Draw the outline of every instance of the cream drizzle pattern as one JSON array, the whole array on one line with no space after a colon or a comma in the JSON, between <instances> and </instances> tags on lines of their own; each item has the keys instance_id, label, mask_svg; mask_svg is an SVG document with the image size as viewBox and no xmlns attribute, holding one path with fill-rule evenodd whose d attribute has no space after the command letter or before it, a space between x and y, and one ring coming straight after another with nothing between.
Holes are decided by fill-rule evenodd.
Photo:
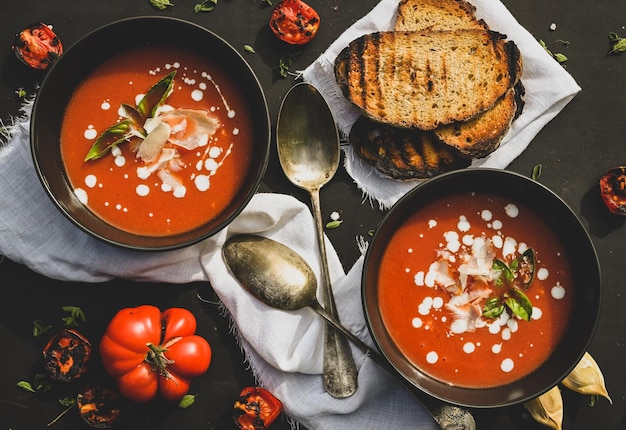
<instances>
[{"instance_id":1,"label":"cream drizzle pattern","mask_svg":"<svg viewBox=\"0 0 626 430\"><path fill-rule=\"evenodd\" d=\"M480 330L486 330L494 337L490 345L482 345L478 342L462 342L461 350L469 356L483 346L488 348L496 358L502 351L503 344L511 340L519 328L519 319L504 312L495 320L484 318L481 312L476 313L476 307L469 306L476 300L486 299L490 292L479 291L474 298L471 286L471 276L479 276L491 281L491 269L495 251L504 256L515 257L528 249L528 245L502 233L506 220L493 219L493 213L485 208L479 215L485 226L472 226L465 215L459 215L455 230L450 230L443 233L436 259L432 263L427 271L416 271L413 277L416 288L433 288L433 295L426 296L421 303L416 303L416 314L408 323L416 330L431 330L428 319L439 320L447 325L446 337L460 336L462 340L464 333ZM562 300L567 293L567 288L557 280L549 291L553 300ZM522 357L521 353L519 357L501 357L499 367L502 372L509 373L515 366L515 360ZM434 366L439 360L439 353L435 350L425 350L425 361ZM519 216L519 208L513 204L507 204L504 212L506 217L513 218ZM537 266L536 278L545 281L551 276L548 267ZM466 276L465 288L459 291L452 289L449 285L458 285L457 276ZM534 305L530 320L539 320L542 316L542 310ZM428 232L437 226L437 220L431 219L428 223ZM413 273L412 267L406 267L404 272ZM408 247L407 254L413 254L413 249ZM444 293L444 297L436 295L435 291Z\"/></svg>"},{"instance_id":2,"label":"cream drizzle pattern","mask_svg":"<svg viewBox=\"0 0 626 430\"><path fill-rule=\"evenodd\" d=\"M231 153L235 145L234 142L220 142L218 135L214 134L206 137L199 145L205 149L197 152L197 161L193 166L195 170L186 178L201 192L209 190L211 186L210 178L217 174L224 161ZM156 77L162 70L168 71L178 69L178 73L183 72L182 78L177 80L179 85L171 91L180 90L185 86L189 87L191 103L203 100L207 90L214 88L222 105L212 105L209 112L215 112L222 109L226 110L228 119L235 119L236 113L229 105L219 86L208 73L191 71L184 67L178 62L172 62L148 72ZM160 189L164 192L171 192L176 198L184 198L186 194L186 186L166 171L160 170L157 175L161 181ZM137 177L146 182L139 184L136 188L137 197L145 197L156 188L147 182L155 171L150 171L150 166L142 166L137 169ZM74 191L78 199L84 204L88 203L89 190L94 188L103 186L92 173L85 176L85 187L77 187ZM121 168L127 164L126 151L122 151L119 146L114 146L110 152L110 156L114 158L114 165ZM88 140L95 140L101 132L90 125L84 130L84 137ZM111 100L102 100L100 107L103 111L111 110ZM159 108L159 113L174 110L173 106L165 105ZM234 140L239 135L239 130L233 126L230 134ZM119 120L126 116L121 106L118 111ZM135 98L135 103L139 102L144 95L138 93ZM116 204L118 210L126 211L123 206ZM219 128L227 125L219 123ZM109 201L106 206L113 205Z\"/></svg>"}]
</instances>

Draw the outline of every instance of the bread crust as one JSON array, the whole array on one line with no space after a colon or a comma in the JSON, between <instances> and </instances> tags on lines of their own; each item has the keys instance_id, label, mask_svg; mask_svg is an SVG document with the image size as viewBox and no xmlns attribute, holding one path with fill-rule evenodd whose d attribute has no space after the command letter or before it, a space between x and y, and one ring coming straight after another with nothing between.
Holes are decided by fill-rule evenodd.
<instances>
[{"instance_id":1,"label":"bread crust","mask_svg":"<svg viewBox=\"0 0 626 430\"><path fill-rule=\"evenodd\" d=\"M457 121L465 121L488 109L518 81L520 69L520 54L516 45L501 34L490 30L420 31L408 31L401 32L389 31L372 33L359 37L342 50L335 63L335 78L345 97L362 110L364 115L374 120L400 127L428 130Z\"/></svg>"},{"instance_id":2,"label":"bread crust","mask_svg":"<svg viewBox=\"0 0 626 430\"><path fill-rule=\"evenodd\" d=\"M469 2L462 0L401 0L398 6L398 12L394 30L399 31L444 30L472 29L485 30L490 29L484 20L480 20L475 17L476 7Z\"/></svg>"},{"instance_id":3,"label":"bread crust","mask_svg":"<svg viewBox=\"0 0 626 430\"><path fill-rule=\"evenodd\" d=\"M391 178L400 180L419 179L427 179L451 170L468 167L472 161L462 155L452 147L441 142L431 133L414 129L403 129L372 121L362 115L352 127L349 138L351 144L356 154L363 160L377 169L380 173Z\"/></svg>"}]
</instances>

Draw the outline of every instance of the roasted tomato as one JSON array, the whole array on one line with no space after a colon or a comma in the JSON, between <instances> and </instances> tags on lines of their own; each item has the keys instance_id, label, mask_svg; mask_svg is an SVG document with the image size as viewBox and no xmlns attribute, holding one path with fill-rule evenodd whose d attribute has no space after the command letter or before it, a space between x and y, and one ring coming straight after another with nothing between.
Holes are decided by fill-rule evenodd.
<instances>
[{"instance_id":1,"label":"roasted tomato","mask_svg":"<svg viewBox=\"0 0 626 430\"><path fill-rule=\"evenodd\" d=\"M27 65L35 69L42 70L46 69L63 54L63 46L59 38L53 31L51 26L41 23L30 25L25 29L16 35L12 48L17 57Z\"/></svg>"},{"instance_id":2,"label":"roasted tomato","mask_svg":"<svg viewBox=\"0 0 626 430\"><path fill-rule=\"evenodd\" d=\"M300 45L308 43L316 34L319 28L320 22L320 18L318 14L314 9L304 2L300 0L282 0L274 7L269 24L271 29L276 36L287 43L295 45Z\"/></svg>"},{"instance_id":3,"label":"roasted tomato","mask_svg":"<svg viewBox=\"0 0 626 430\"><path fill-rule=\"evenodd\" d=\"M77 396L77 404L80 416L90 426L96 428L111 428L120 418L123 409L122 404L123 402L118 392L99 386L86 386Z\"/></svg>"},{"instance_id":4,"label":"roasted tomato","mask_svg":"<svg viewBox=\"0 0 626 430\"><path fill-rule=\"evenodd\" d=\"M603 201L611 213L626 216L626 166L620 166L610 170L603 175L600 180L600 193Z\"/></svg>"},{"instance_id":5,"label":"roasted tomato","mask_svg":"<svg viewBox=\"0 0 626 430\"><path fill-rule=\"evenodd\" d=\"M52 379L64 382L69 382L81 376L87 371L92 351L92 345L87 339L75 330L63 329L52 337L44 348L43 353L45 368Z\"/></svg>"},{"instance_id":6,"label":"roasted tomato","mask_svg":"<svg viewBox=\"0 0 626 430\"><path fill-rule=\"evenodd\" d=\"M195 334L196 328L196 319L189 310L181 308L171 308L162 312L156 307L148 305L120 310L110 322L100 344L100 353L105 370L117 380L119 390L123 397L136 402L146 402L156 397L158 393L167 400L178 401L188 392L192 379L205 373L210 365L212 352L209 344L205 339Z\"/></svg>"},{"instance_id":7,"label":"roasted tomato","mask_svg":"<svg viewBox=\"0 0 626 430\"><path fill-rule=\"evenodd\" d=\"M233 417L236 424L240 429L249 430L260 430L267 429L275 420L281 412L283 407L282 402L271 393L262 387L246 387L239 393L239 398L234 405L234 412Z\"/></svg>"}]
</instances>

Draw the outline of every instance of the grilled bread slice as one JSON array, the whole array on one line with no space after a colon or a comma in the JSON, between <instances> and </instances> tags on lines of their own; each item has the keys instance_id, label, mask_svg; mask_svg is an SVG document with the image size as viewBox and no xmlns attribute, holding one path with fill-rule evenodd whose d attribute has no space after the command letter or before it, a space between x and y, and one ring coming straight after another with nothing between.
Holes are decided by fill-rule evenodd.
<instances>
[{"instance_id":1,"label":"grilled bread slice","mask_svg":"<svg viewBox=\"0 0 626 430\"><path fill-rule=\"evenodd\" d=\"M434 132L438 139L456 148L462 153L471 158L483 158L499 147L501 141L508 131L512 121L522 106L520 86L519 81L515 91L510 90L502 97L488 110L465 122L457 122L436 128ZM488 29L486 22L475 17L476 7L464 0L401 0L398 7L398 13L395 27L396 31L449 30L466 29Z\"/></svg>"},{"instance_id":2,"label":"grilled bread slice","mask_svg":"<svg viewBox=\"0 0 626 430\"><path fill-rule=\"evenodd\" d=\"M433 132L440 140L454 147L469 158L483 158L495 150L499 145L504 136L509 129L516 111L516 100L515 89L511 88L508 92L497 101L492 108L467 121L453 123L436 128Z\"/></svg>"},{"instance_id":3,"label":"grilled bread slice","mask_svg":"<svg viewBox=\"0 0 626 430\"><path fill-rule=\"evenodd\" d=\"M338 56L335 63L335 78L345 97L361 110L364 115L376 121L400 127L428 130L457 121L465 121L488 109L518 81L521 70L520 52L514 43L506 40L503 34L487 30L457 30L451 31L396 32L392 31L370 33L362 36L351 42Z\"/></svg>"},{"instance_id":4,"label":"grilled bread slice","mask_svg":"<svg viewBox=\"0 0 626 430\"><path fill-rule=\"evenodd\" d=\"M488 29L488 26L484 20L480 20L475 17L476 6L463 0L401 0L398 6L398 12L394 30L397 31L445 30L473 29L484 30Z\"/></svg>"},{"instance_id":5,"label":"grilled bread slice","mask_svg":"<svg viewBox=\"0 0 626 430\"><path fill-rule=\"evenodd\" d=\"M374 167L383 174L394 179L404 180L413 179L426 179L448 171L468 167L471 161L458 153L455 149L450 146L438 141L433 134L419 130L403 129L372 121L362 115L352 127L349 137L349 141L357 155L363 160Z\"/></svg>"}]
</instances>

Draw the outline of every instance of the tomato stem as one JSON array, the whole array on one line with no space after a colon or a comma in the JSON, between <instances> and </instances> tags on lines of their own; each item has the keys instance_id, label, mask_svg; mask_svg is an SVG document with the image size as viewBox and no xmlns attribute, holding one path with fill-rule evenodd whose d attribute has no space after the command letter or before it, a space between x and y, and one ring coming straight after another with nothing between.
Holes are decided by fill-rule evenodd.
<instances>
[{"instance_id":1,"label":"tomato stem","mask_svg":"<svg viewBox=\"0 0 626 430\"><path fill-rule=\"evenodd\" d=\"M151 343L146 343L149 350L146 355L144 360L150 364L154 370L158 372L160 376L168 377L170 373L166 370L168 365L174 363L174 361L167 358L164 353L168 351L167 345L165 346L161 346L155 345Z\"/></svg>"}]
</instances>

